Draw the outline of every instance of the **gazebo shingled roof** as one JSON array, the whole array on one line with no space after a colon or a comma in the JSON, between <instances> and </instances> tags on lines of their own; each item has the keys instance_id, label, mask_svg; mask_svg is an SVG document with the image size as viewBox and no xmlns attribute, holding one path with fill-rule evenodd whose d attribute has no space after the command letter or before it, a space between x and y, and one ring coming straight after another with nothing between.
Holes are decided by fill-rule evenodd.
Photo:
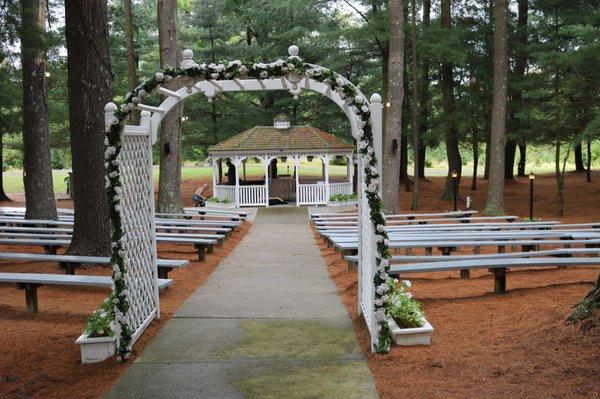
<instances>
[{"instance_id":1,"label":"gazebo shingled roof","mask_svg":"<svg viewBox=\"0 0 600 399\"><path fill-rule=\"evenodd\" d=\"M333 152L352 152L356 146L340 139L331 134L314 127L308 126L293 126L289 128L283 129L270 126L257 126L240 133L228 139L210 147L209 152L221 153L225 152L230 153L264 152L317 151L326 153Z\"/></svg>"}]
</instances>

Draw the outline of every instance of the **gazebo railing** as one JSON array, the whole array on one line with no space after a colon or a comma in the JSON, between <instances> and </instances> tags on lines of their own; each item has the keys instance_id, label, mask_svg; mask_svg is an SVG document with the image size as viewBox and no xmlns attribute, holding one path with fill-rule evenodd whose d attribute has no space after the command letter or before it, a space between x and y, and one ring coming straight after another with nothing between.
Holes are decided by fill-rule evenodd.
<instances>
[{"instance_id":1,"label":"gazebo railing","mask_svg":"<svg viewBox=\"0 0 600 399\"><path fill-rule=\"evenodd\" d=\"M326 184L298 184L298 205L324 204L327 202L326 193Z\"/></svg>"},{"instance_id":2,"label":"gazebo railing","mask_svg":"<svg viewBox=\"0 0 600 399\"><path fill-rule=\"evenodd\" d=\"M231 203L235 203L235 186L225 185L215 185L214 187L214 191L213 196L222 200L223 199L228 199Z\"/></svg>"},{"instance_id":3,"label":"gazebo railing","mask_svg":"<svg viewBox=\"0 0 600 399\"><path fill-rule=\"evenodd\" d=\"M246 186L239 186L239 206L262 206L267 205L268 198L267 197L267 191L265 185L250 185Z\"/></svg>"},{"instance_id":4,"label":"gazebo railing","mask_svg":"<svg viewBox=\"0 0 600 399\"><path fill-rule=\"evenodd\" d=\"M349 195L353 193L353 191L352 182L342 182L340 183L330 183L330 196L341 194L344 195Z\"/></svg>"}]
</instances>

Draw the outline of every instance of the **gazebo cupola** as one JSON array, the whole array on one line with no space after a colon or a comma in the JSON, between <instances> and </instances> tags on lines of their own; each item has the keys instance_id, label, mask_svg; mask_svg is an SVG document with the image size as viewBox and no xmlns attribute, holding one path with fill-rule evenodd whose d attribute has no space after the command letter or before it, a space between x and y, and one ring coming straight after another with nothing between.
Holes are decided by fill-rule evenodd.
<instances>
[{"instance_id":1,"label":"gazebo cupola","mask_svg":"<svg viewBox=\"0 0 600 399\"><path fill-rule=\"evenodd\" d=\"M311 205L326 204L333 194L353 194L353 157L354 145L346 142L327 132L311 126L292 126L286 115L280 114L274 118L273 126L257 126L242 132L209 148L213 169L213 195L221 200L226 199L237 206L269 206L269 199L294 203L298 205ZM340 177L339 173L330 178L330 164L335 159L346 165L345 174ZM224 164L228 159L233 167ZM315 166L320 164L320 170Z\"/></svg>"}]
</instances>

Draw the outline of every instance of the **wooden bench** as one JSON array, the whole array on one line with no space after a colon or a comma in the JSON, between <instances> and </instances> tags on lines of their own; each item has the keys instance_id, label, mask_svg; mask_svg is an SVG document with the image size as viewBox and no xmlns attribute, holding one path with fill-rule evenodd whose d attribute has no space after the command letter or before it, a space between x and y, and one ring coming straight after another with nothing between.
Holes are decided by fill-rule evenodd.
<instances>
[{"instance_id":1,"label":"wooden bench","mask_svg":"<svg viewBox=\"0 0 600 399\"><path fill-rule=\"evenodd\" d=\"M581 257L581 258L570 257L558 258L531 258L511 257L503 259L454 260L439 262L427 262L397 265L391 265L389 272L390 275L403 275L409 273L419 273L458 270L487 269L494 274L494 293L502 293L506 292L506 274L507 268L524 267L572 266L592 266L600 264L600 260L596 258Z\"/></svg>"},{"instance_id":2,"label":"wooden bench","mask_svg":"<svg viewBox=\"0 0 600 399\"><path fill-rule=\"evenodd\" d=\"M28 312L33 313L38 312L38 303L37 288L43 285L56 285L83 286L111 288L113 284L112 278L108 276L94 276L72 275L41 274L29 273L0 273L0 283L16 283L18 289L25 289L26 303ZM164 290L172 284L172 279L158 279L158 286L160 290Z\"/></svg>"},{"instance_id":3,"label":"wooden bench","mask_svg":"<svg viewBox=\"0 0 600 399\"><path fill-rule=\"evenodd\" d=\"M110 257L88 256L66 255L38 254L32 253L14 253L0 252L0 260L32 261L35 262L57 262L60 267L64 269L66 274L75 275L75 269L85 264L94 264L103 265L110 264ZM175 268L181 268L189 265L189 260L157 259L158 274L159 278L168 278L168 273Z\"/></svg>"},{"instance_id":4,"label":"wooden bench","mask_svg":"<svg viewBox=\"0 0 600 399\"><path fill-rule=\"evenodd\" d=\"M225 210L227 209L222 209L207 207L185 207L184 210L185 213L194 214L204 214L227 215L235 215L245 219L252 214L252 212L244 211L233 209Z\"/></svg>"}]
</instances>

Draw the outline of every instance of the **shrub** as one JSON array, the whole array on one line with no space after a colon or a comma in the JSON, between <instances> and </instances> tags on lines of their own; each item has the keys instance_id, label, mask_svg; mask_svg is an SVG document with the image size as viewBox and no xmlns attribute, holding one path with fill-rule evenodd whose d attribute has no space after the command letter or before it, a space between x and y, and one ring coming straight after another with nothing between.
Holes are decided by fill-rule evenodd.
<instances>
[{"instance_id":1,"label":"shrub","mask_svg":"<svg viewBox=\"0 0 600 399\"><path fill-rule=\"evenodd\" d=\"M221 198L215 197L214 196L209 198L208 197L207 202L219 203L223 203L226 204L231 202L228 198L224 198L220 199Z\"/></svg>"},{"instance_id":2,"label":"shrub","mask_svg":"<svg viewBox=\"0 0 600 399\"><path fill-rule=\"evenodd\" d=\"M329 200L332 201L346 201L355 200L358 198L356 194L334 194L336 195L332 195Z\"/></svg>"}]
</instances>

